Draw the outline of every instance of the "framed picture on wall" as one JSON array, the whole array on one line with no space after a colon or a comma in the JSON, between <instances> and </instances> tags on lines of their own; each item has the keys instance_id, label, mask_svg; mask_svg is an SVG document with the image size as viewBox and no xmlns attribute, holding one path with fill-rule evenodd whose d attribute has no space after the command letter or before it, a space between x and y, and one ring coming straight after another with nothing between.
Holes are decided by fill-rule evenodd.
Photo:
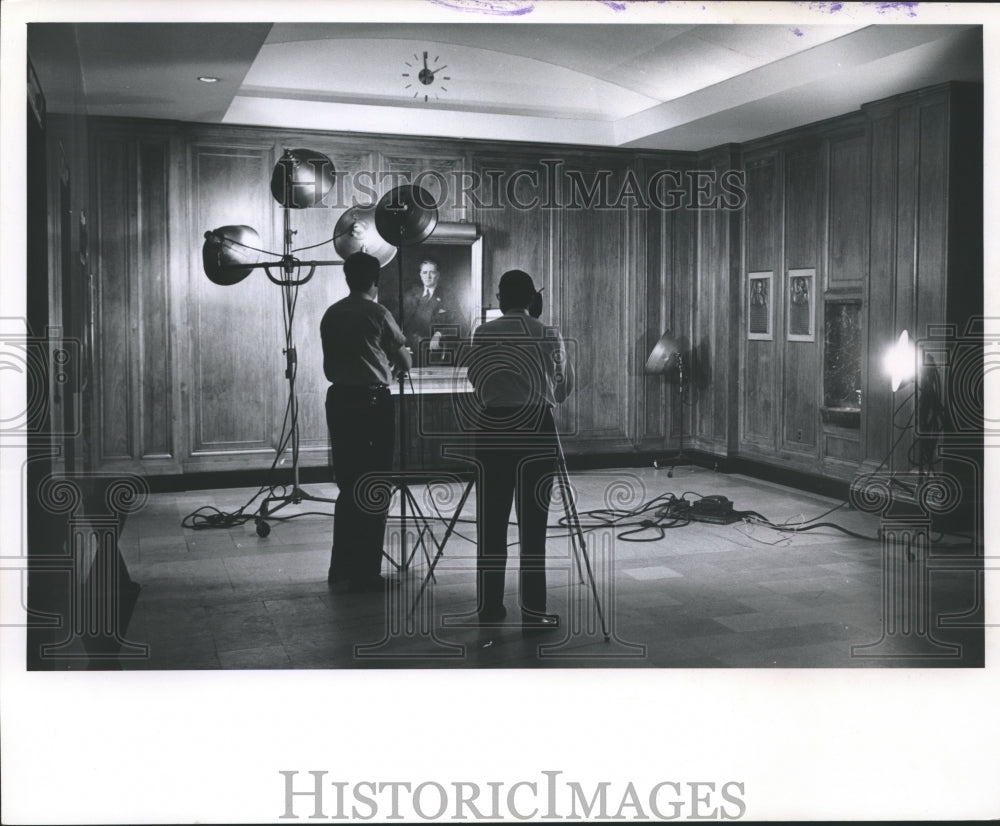
<instances>
[{"instance_id":1,"label":"framed picture on wall","mask_svg":"<svg viewBox=\"0 0 1000 826\"><path fill-rule=\"evenodd\" d=\"M786 298L787 312L787 341L815 341L814 305L815 269L793 269L788 271L788 282Z\"/></svg>"},{"instance_id":2,"label":"framed picture on wall","mask_svg":"<svg viewBox=\"0 0 1000 826\"><path fill-rule=\"evenodd\" d=\"M475 225L440 222L430 236L419 245L402 247L381 272L378 299L393 315L399 324L413 353L414 368L411 372L416 393L422 388L437 388L437 383L418 380L454 378L459 343L470 337L473 330L480 322L482 299L482 238L478 235ZM402 311L399 302L400 267L402 268L403 296Z\"/></svg>"},{"instance_id":3,"label":"framed picture on wall","mask_svg":"<svg viewBox=\"0 0 1000 826\"><path fill-rule=\"evenodd\" d=\"M772 325L773 311L772 282L773 272L756 272L749 274L747 294L747 322L748 338L752 340L769 340L773 339Z\"/></svg>"}]
</instances>

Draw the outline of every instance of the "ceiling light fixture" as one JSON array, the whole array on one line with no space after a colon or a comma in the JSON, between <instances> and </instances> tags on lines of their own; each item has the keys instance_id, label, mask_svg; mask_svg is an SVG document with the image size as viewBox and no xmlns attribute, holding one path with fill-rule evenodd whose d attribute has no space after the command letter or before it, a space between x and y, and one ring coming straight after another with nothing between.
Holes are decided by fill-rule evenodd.
<instances>
[{"instance_id":1,"label":"ceiling light fixture","mask_svg":"<svg viewBox=\"0 0 1000 826\"><path fill-rule=\"evenodd\" d=\"M209 84L219 82L220 78L213 76L199 76L198 79L201 82Z\"/></svg>"}]
</instances>

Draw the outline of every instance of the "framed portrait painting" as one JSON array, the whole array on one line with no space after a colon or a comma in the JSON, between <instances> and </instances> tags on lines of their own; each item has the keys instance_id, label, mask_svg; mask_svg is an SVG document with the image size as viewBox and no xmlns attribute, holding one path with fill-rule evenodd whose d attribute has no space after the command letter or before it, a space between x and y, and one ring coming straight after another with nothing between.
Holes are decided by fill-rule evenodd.
<instances>
[{"instance_id":1,"label":"framed portrait painting","mask_svg":"<svg viewBox=\"0 0 1000 826\"><path fill-rule=\"evenodd\" d=\"M793 269L788 271L786 302L787 308L787 341L815 341L814 301L815 269Z\"/></svg>"},{"instance_id":2,"label":"framed portrait painting","mask_svg":"<svg viewBox=\"0 0 1000 826\"><path fill-rule=\"evenodd\" d=\"M772 340L773 336L772 328L773 320L772 272L755 272L749 274L747 294L747 335L750 340Z\"/></svg>"},{"instance_id":3,"label":"framed portrait painting","mask_svg":"<svg viewBox=\"0 0 1000 826\"><path fill-rule=\"evenodd\" d=\"M475 225L439 222L429 237L418 245L400 247L395 258L381 270L378 300L391 312L402 330L413 355L414 367L411 372L415 391L421 386L426 390L436 386L435 380L454 380L460 341L467 340L480 321L482 298L482 240ZM402 278L402 305L400 305L400 274Z\"/></svg>"}]
</instances>

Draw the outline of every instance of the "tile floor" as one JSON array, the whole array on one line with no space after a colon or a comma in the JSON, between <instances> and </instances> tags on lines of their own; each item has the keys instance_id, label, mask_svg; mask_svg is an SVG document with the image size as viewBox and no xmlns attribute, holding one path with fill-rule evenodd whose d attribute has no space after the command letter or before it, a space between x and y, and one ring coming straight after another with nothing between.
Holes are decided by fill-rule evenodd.
<instances>
[{"instance_id":1,"label":"tile floor","mask_svg":"<svg viewBox=\"0 0 1000 826\"><path fill-rule=\"evenodd\" d=\"M550 609L562 615L561 629L538 636L524 636L516 619L516 544L511 549L507 594L508 620L493 630L469 626L475 603L474 496L465 504L455 533L444 546L430 582L426 576L436 547L417 548L408 569L400 574L387 558L383 572L400 576L401 589L386 596L329 591L326 580L332 525L332 504L309 502L283 508L277 515L309 514L272 522L269 536L259 538L252 520L238 527L197 530L181 526L184 517L205 506L231 513L247 503L255 489L202 490L151 495L147 507L127 520L119 545L131 577L143 587L126 633L128 642L148 645L148 656L122 659L124 669L244 669L628 667L703 668L956 666L977 668L983 664L982 604L975 553L961 537L938 537L928 553L904 562L878 537L879 517L841 507L822 518L870 539L855 538L829 528L789 533L743 522L726 525L696 522L660 531L651 527L627 537L587 515L594 509L628 510L666 493L728 496L738 511L755 511L775 523L815 519L841 502L746 477L682 466L672 476L655 468L574 472L571 477L585 525L586 554L573 551L568 531L558 523L564 509L553 503L548 554ZM436 487L432 502L423 487L413 489L427 512L453 513L460 487ZM389 557L399 563L399 519L390 521L386 546ZM336 485L303 485L316 496L336 497ZM437 542L445 534L442 520L431 524Z\"/></svg>"}]
</instances>

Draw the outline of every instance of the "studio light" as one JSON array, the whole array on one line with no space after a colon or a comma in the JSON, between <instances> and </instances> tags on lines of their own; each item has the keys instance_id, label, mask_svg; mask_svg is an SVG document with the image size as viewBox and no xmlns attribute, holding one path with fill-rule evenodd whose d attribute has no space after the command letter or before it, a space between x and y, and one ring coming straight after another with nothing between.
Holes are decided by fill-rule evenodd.
<instances>
[{"instance_id":1,"label":"studio light","mask_svg":"<svg viewBox=\"0 0 1000 826\"><path fill-rule=\"evenodd\" d=\"M238 283L247 277L259 260L260 239L258 233L251 227L244 225L227 225L205 233L205 241L203 245L203 264L206 275L213 283L223 286L230 286Z\"/></svg>"},{"instance_id":2,"label":"studio light","mask_svg":"<svg viewBox=\"0 0 1000 826\"><path fill-rule=\"evenodd\" d=\"M438 222L438 212L435 200L425 189L414 185L402 185L387 192L379 201L375 210L375 223L378 234L391 245L398 247L419 244L432 234Z\"/></svg>"},{"instance_id":3,"label":"studio light","mask_svg":"<svg viewBox=\"0 0 1000 826\"><path fill-rule=\"evenodd\" d=\"M913 380L916 372L916 349L909 337L908 331L904 329L895 344L887 351L884 361L885 369L890 374L891 389L894 394L903 384Z\"/></svg>"},{"instance_id":4,"label":"studio light","mask_svg":"<svg viewBox=\"0 0 1000 826\"><path fill-rule=\"evenodd\" d=\"M335 168L329 158L321 153L306 149L286 150L275 166L270 181L270 192L283 209L283 252L278 259L276 253L266 252L268 260L260 261L261 243L258 233L247 225L226 225L205 233L203 249L203 266L207 277L215 284L229 286L239 283L255 269L263 269L270 281L281 288L283 305L285 374L288 384L288 400L282 434L272 469L278 466L280 458L287 448L291 451L291 485L271 485L255 517L257 535L264 538L270 533L269 516L287 505L308 501L334 502L327 498L315 496L300 488L298 407L295 387L298 361L293 334L294 313L297 302L297 289L311 279L317 267L343 264L341 260L300 260L292 246L291 210L324 205L322 200L335 186Z\"/></svg>"},{"instance_id":5,"label":"studio light","mask_svg":"<svg viewBox=\"0 0 1000 826\"><path fill-rule=\"evenodd\" d=\"M687 388L687 378L685 374L684 346L680 338L674 336L668 331L662 335L654 346L647 359L644 370L645 374L666 376L676 374L681 407L680 430L680 437L678 453L672 460L668 473L668 477L672 477L674 467L683 460L684 446L685 393Z\"/></svg>"},{"instance_id":6,"label":"studio light","mask_svg":"<svg viewBox=\"0 0 1000 826\"><path fill-rule=\"evenodd\" d=\"M344 212L337 221L334 230L334 245L338 254L345 260L354 252L364 252L376 258L383 268L396 256L396 248L379 235L375 226L375 206L364 207L356 205Z\"/></svg>"},{"instance_id":7,"label":"studio light","mask_svg":"<svg viewBox=\"0 0 1000 826\"><path fill-rule=\"evenodd\" d=\"M667 330L659 339L647 359L644 372L650 375L663 375L675 368L683 372L683 364L681 342Z\"/></svg>"},{"instance_id":8,"label":"studio light","mask_svg":"<svg viewBox=\"0 0 1000 826\"><path fill-rule=\"evenodd\" d=\"M275 166L271 178L271 192L276 201L284 207L297 209L322 206L322 201L335 185L335 168L331 160L324 154L311 150L301 149L287 149Z\"/></svg>"}]
</instances>

